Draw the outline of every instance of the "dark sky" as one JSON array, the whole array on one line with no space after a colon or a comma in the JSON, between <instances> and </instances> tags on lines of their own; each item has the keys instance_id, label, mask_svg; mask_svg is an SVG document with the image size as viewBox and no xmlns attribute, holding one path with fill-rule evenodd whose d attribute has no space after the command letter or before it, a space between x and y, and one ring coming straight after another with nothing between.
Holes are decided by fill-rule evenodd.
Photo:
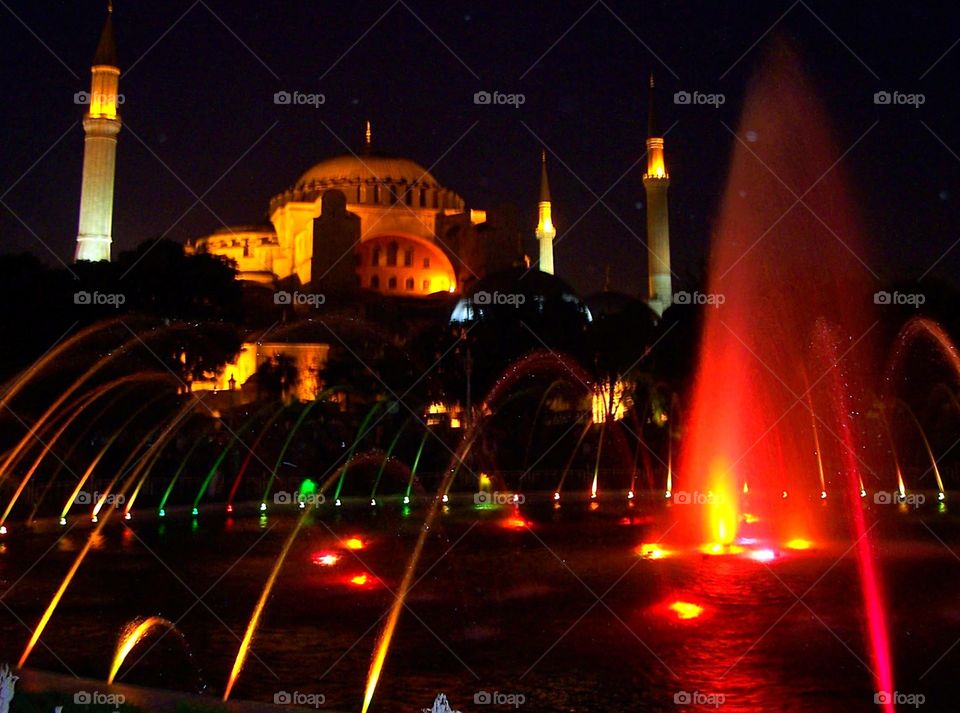
<instances>
[{"instance_id":1,"label":"dark sky","mask_svg":"<svg viewBox=\"0 0 960 713\"><path fill-rule=\"evenodd\" d=\"M664 127L676 123L667 138L674 265L679 276L697 273L703 262L734 139L724 125L736 128L744 89L771 38L781 32L793 38L833 120L839 155L858 142L842 160L864 228L864 256L876 272L889 279L926 274L952 280L960 265L960 230L960 102L956 88L960 52L960 6L941 2L882 4L808 0L800 2L472 2L264 2L207 0L117 3L115 20L121 59L124 129L120 136L114 229L115 251L162 234L182 242L228 223L265 222L269 198L292 184L307 167L328 156L359 147L364 119L372 119L376 148L415 159L475 208L512 201L534 229L540 141L549 150L555 221L562 237L555 249L557 272L584 294L600 289L608 265L614 290L643 292L647 257L637 237L644 237L642 161L647 109L646 77L652 69L659 79ZM76 236L83 135L73 93L89 87L89 65L104 16L104 1L9 0L0 10L5 106L0 118L4 149L0 166L0 252L32 251L50 261L71 259ZM677 90L723 93L727 100L720 109L673 105ZM272 97L278 89L326 95L322 108L276 106ZM481 90L525 94L522 108L475 106L472 95ZM877 106L873 94L881 90L924 94L924 106Z\"/></svg>"}]
</instances>

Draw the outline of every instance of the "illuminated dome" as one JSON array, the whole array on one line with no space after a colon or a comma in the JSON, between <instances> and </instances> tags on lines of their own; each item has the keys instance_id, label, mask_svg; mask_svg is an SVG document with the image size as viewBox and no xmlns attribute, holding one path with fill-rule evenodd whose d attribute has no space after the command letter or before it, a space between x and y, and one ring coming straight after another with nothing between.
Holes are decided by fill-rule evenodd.
<instances>
[{"instance_id":1,"label":"illuminated dome","mask_svg":"<svg viewBox=\"0 0 960 713\"><path fill-rule=\"evenodd\" d=\"M342 155L321 161L305 172L294 185L298 189L308 189L316 185L352 184L358 182L378 181L390 183L422 184L427 187L438 186L437 181L426 169L410 159L375 153L358 156L351 154Z\"/></svg>"}]
</instances>

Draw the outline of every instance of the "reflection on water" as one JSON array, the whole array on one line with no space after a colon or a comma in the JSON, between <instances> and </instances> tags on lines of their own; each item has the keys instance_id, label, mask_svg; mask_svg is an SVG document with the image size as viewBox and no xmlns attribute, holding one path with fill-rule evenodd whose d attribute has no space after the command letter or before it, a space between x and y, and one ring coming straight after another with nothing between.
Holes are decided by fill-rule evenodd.
<instances>
[{"instance_id":1,"label":"reflection on water","mask_svg":"<svg viewBox=\"0 0 960 713\"><path fill-rule=\"evenodd\" d=\"M471 711L475 694L485 691L525 695L525 709L538 711L673 710L687 698L703 709L722 701L724 711L842 711L874 709L871 676L866 668L856 566L843 543L811 543L808 549L775 548L761 559L671 552L651 558L641 544L656 540L656 519L605 504L593 512L583 504L531 506L521 513L479 511L453 502L431 537L375 701L380 711L427 708L439 690L447 691L454 708ZM30 661L33 667L105 679L120 634L131 620L157 615L176 624L194 656L187 662L182 644L157 629L132 649L116 680L214 694L221 693L252 607L296 513L260 518L252 512L235 514L229 519L168 517L163 524L144 521L107 527L65 598ZM405 518L389 509L345 510L303 530L280 577L234 695L266 702L282 689L324 694L329 710L357 709L375 637L419 529L418 511ZM898 691L926 693L929 710L952 698L953 653L924 675L960 634L960 621L949 594L959 583L957 560L926 530L951 543L960 540L960 524L948 513L904 513L877 511L878 556L889 593ZM19 532L7 540L0 561L7 610L0 614L0 660L13 660L29 634L18 619L34 623L89 532L78 527L57 543L61 530Z\"/></svg>"}]
</instances>

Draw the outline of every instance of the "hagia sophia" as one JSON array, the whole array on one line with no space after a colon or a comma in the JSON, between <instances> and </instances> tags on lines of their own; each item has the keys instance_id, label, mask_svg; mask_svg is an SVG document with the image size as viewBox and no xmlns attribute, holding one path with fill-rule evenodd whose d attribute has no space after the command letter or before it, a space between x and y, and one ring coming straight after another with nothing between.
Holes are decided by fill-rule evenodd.
<instances>
[{"instance_id":1,"label":"hagia sophia","mask_svg":"<svg viewBox=\"0 0 960 713\"><path fill-rule=\"evenodd\" d=\"M288 189L264 202L269 224L226 226L186 243L187 253L219 255L236 265L237 279L262 289L298 290L350 300L352 295L375 294L388 298L425 298L442 295L461 297L453 317L469 318L483 310L471 298L477 282L519 267L523 276L534 271L554 276L554 250L559 230L553 224L546 152L541 150L537 226L521 226L517 210L509 205L484 209L470 207L465 199L413 159L389 155L376 149L371 123L367 122L360 150L320 160L294 180ZM111 260L113 202L117 144L122 126L118 103L120 71L110 10L93 59L89 107L84 119L85 144L76 260ZM649 77L649 118L645 175L648 275L646 302L655 315L660 316L672 301L667 191L670 181L666 166L663 136L654 111L654 81ZM212 389L242 384L256 366L272 356L251 343L236 363L212 379ZM523 236L528 233L538 241L539 255L527 256L523 250ZM573 291L560 280L565 294Z\"/></svg>"}]
</instances>

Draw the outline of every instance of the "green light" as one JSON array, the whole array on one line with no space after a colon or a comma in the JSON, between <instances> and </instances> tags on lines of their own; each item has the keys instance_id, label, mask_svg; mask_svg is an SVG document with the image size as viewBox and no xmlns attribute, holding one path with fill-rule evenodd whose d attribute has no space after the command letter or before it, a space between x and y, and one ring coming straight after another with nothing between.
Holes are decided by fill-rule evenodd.
<instances>
[{"instance_id":1,"label":"green light","mask_svg":"<svg viewBox=\"0 0 960 713\"><path fill-rule=\"evenodd\" d=\"M401 512L402 517L406 518L410 516L411 514L411 509L409 506L406 506L402 507Z\"/></svg>"},{"instance_id":2,"label":"green light","mask_svg":"<svg viewBox=\"0 0 960 713\"><path fill-rule=\"evenodd\" d=\"M192 510L192 514L193 516L197 516L199 513L199 511L197 507L193 507Z\"/></svg>"},{"instance_id":3,"label":"green light","mask_svg":"<svg viewBox=\"0 0 960 713\"><path fill-rule=\"evenodd\" d=\"M300 484L299 492L301 496L305 496L312 495L316 493L317 487L316 483L311 479L307 478Z\"/></svg>"},{"instance_id":4,"label":"green light","mask_svg":"<svg viewBox=\"0 0 960 713\"><path fill-rule=\"evenodd\" d=\"M159 511L158 515L162 518L166 516L165 509L161 508Z\"/></svg>"},{"instance_id":5,"label":"green light","mask_svg":"<svg viewBox=\"0 0 960 713\"><path fill-rule=\"evenodd\" d=\"M261 502L260 506L259 508L261 512L266 512L267 507L265 502Z\"/></svg>"}]
</instances>

